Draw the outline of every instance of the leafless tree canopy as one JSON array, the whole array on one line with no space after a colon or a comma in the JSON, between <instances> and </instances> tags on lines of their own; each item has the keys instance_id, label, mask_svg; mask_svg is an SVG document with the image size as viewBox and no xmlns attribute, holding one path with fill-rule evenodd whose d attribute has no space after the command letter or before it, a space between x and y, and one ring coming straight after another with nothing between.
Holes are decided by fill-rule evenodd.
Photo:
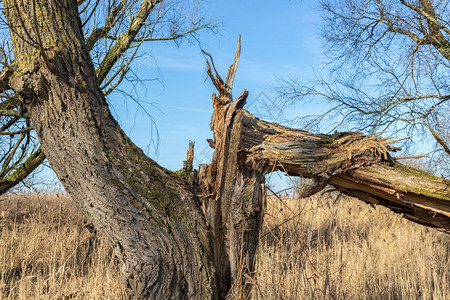
<instances>
[{"instance_id":1,"label":"leafless tree canopy","mask_svg":"<svg viewBox=\"0 0 450 300\"><path fill-rule=\"evenodd\" d=\"M388 0L350 1L323 0L320 4L324 20L321 33L325 47L325 54L329 61L323 73L318 72L315 80L304 82L294 79L281 80L277 89L284 103L291 103L299 99L303 101L314 101L324 97L330 105L330 110L320 116L309 116L302 119L304 125L315 126L324 121L333 123L336 128L357 129L371 134L404 135L413 135L413 142L424 142L435 145L429 150L435 163L440 166L437 171L448 176L450 169L450 134L448 116L450 109L450 78L449 74L450 60L450 2L441 0L394 1Z\"/></svg>"},{"instance_id":2,"label":"leafless tree canopy","mask_svg":"<svg viewBox=\"0 0 450 300\"><path fill-rule=\"evenodd\" d=\"M201 15L200 6L200 0L181 1L177 0L162 1L114 0L78 0L78 6L86 45L92 59L103 93L107 96L114 92L122 93L129 99L139 103L139 98L134 92L134 88L141 80L134 71L134 64L138 56L142 55L142 45L147 42L160 41L173 41L178 45L183 39L193 42L197 41L198 31L203 30L215 31L217 25L208 21ZM4 193L26 178L29 174L44 162L45 156L35 135L33 124L27 111L21 100L6 86L0 86L0 194ZM0 50L0 64L4 67L0 76L1 82L6 82L12 73L12 69L17 66L13 56L9 31L14 31L14 27L9 27L7 22L2 17L0 32L1 43ZM125 81L131 84L131 89L122 89L120 84ZM35 5L34 10L37 14L42 12L39 6ZM36 45L40 44L40 40L33 40Z\"/></svg>"}]
</instances>

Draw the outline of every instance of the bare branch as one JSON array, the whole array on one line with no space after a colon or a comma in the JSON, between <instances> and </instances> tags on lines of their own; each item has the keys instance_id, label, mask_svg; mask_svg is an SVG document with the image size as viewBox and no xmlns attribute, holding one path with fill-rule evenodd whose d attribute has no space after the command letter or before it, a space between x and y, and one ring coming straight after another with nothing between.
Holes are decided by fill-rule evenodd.
<instances>
[{"instance_id":1,"label":"bare branch","mask_svg":"<svg viewBox=\"0 0 450 300\"><path fill-rule=\"evenodd\" d=\"M35 128L32 126L29 127L23 128L19 130L11 131L0 131L0 135L11 135L9 136L13 135L29 132Z\"/></svg>"},{"instance_id":2,"label":"bare branch","mask_svg":"<svg viewBox=\"0 0 450 300\"><path fill-rule=\"evenodd\" d=\"M385 0L367 1L349 0L344 2L336 0L323 0L321 4L324 12L325 20L322 34L327 43L325 54L329 61L323 72L330 72L328 77L316 73L316 80L302 82L294 79L282 80L276 89L284 106L295 105L306 105L313 101L325 100L329 106L315 116L298 117L295 121L297 126L314 126L325 125L330 129L360 130L367 133L386 133L390 135L412 135L412 138L403 144L406 149L415 142L424 143L426 151L448 155L448 138L450 131L447 123L450 100L448 77L450 50L447 28L450 20L445 19L448 15L446 2L425 0L413 1L391 1ZM450 168L443 162L436 170L450 176ZM436 142L436 144L424 142L424 140ZM433 154L432 159L437 160L437 156Z\"/></svg>"},{"instance_id":3,"label":"bare branch","mask_svg":"<svg viewBox=\"0 0 450 300\"><path fill-rule=\"evenodd\" d=\"M170 36L154 37L153 36L144 38L135 39L133 42L137 42L156 41L171 41L176 40L196 32L202 29L209 28L210 28L211 24L202 24L204 25L197 26L197 25L188 30L185 31L180 33L172 33Z\"/></svg>"},{"instance_id":4,"label":"bare branch","mask_svg":"<svg viewBox=\"0 0 450 300\"><path fill-rule=\"evenodd\" d=\"M0 72L0 93L10 89L11 88L9 84L9 82L14 72L13 68L9 66L5 66Z\"/></svg>"},{"instance_id":5,"label":"bare branch","mask_svg":"<svg viewBox=\"0 0 450 300\"><path fill-rule=\"evenodd\" d=\"M119 16L124 13L123 7L124 9L126 2L127 4L127 0L122 0L119 4L112 9L111 12L107 17L105 23L102 27L94 29L86 40L86 46L89 52L93 48L96 42L102 38L106 37L108 33L114 26L118 20L118 15Z\"/></svg>"},{"instance_id":6,"label":"bare branch","mask_svg":"<svg viewBox=\"0 0 450 300\"><path fill-rule=\"evenodd\" d=\"M430 157L429 155L419 154L420 155L406 156L399 156L393 157L397 160L408 159L413 159L426 158Z\"/></svg>"},{"instance_id":7,"label":"bare branch","mask_svg":"<svg viewBox=\"0 0 450 300\"><path fill-rule=\"evenodd\" d=\"M15 167L15 165L10 166L10 163L13 159L23 140L25 139L26 135L25 133L22 133L20 137L15 143L15 145L11 148L9 153L6 157L3 163L0 173L0 178L4 177L9 171Z\"/></svg>"},{"instance_id":8,"label":"bare branch","mask_svg":"<svg viewBox=\"0 0 450 300\"><path fill-rule=\"evenodd\" d=\"M14 171L5 178L0 180L0 194L3 194L22 181L33 171L45 161L45 156L40 146L39 148L28 157L26 161L16 167Z\"/></svg>"},{"instance_id":9,"label":"bare branch","mask_svg":"<svg viewBox=\"0 0 450 300\"><path fill-rule=\"evenodd\" d=\"M140 30L144 25L147 18L153 10L157 4L158 4L163 0L143 0L139 9L135 16L131 19L130 25L124 34L108 52L105 56L103 60L100 64L96 71L97 77L99 80L99 82L103 82L109 72L125 51L129 49L129 47L136 37Z\"/></svg>"},{"instance_id":10,"label":"bare branch","mask_svg":"<svg viewBox=\"0 0 450 300\"><path fill-rule=\"evenodd\" d=\"M410 3L410 2L404 0L400 0L401 3L412 9L420 14L426 18L428 22L433 23L440 29L445 31L446 33L450 34L450 29L445 26L436 19L435 15L430 14L423 10L419 7Z\"/></svg>"}]
</instances>

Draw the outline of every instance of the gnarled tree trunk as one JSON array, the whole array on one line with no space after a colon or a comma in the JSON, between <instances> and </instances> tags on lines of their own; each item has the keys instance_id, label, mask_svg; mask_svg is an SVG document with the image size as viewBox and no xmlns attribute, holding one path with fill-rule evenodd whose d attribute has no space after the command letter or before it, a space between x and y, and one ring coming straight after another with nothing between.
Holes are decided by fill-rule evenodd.
<instances>
[{"instance_id":1,"label":"gnarled tree trunk","mask_svg":"<svg viewBox=\"0 0 450 300\"><path fill-rule=\"evenodd\" d=\"M248 280L254 270L254 259L264 207L264 175L276 169L295 175L314 178L317 184L309 190L310 195L329 184L344 192L369 202L385 205L415 221L449 231L449 182L397 164L388 154L389 147L384 140L355 133L346 133L334 135L316 135L256 119L243 109L247 95L245 91L234 101L231 90L239 55L239 46L234 63L230 68L225 81L209 67L208 72L219 93L213 96L214 115L211 124L214 135L215 154L211 165L201 167L197 180L185 180L155 163L130 141L113 118L101 90L83 39L76 1L38 0L4 0L3 4L13 40L16 65L10 84L26 105L32 117L39 139L51 165L69 194L80 203L97 229L107 237L122 263L122 274L132 299L221 299L237 295L245 298L251 289ZM199 198L193 186L200 186ZM157 1L146 1L146 5L154 5ZM186 173L191 170L190 164L186 163Z\"/></svg>"},{"instance_id":2,"label":"gnarled tree trunk","mask_svg":"<svg viewBox=\"0 0 450 300\"><path fill-rule=\"evenodd\" d=\"M32 118L38 136L49 162L69 194L79 202L97 229L108 238L122 264L122 274L132 299L186 299L190 298L205 299L214 298L216 294L213 277L214 271L207 228L197 198L177 176L156 164L131 142L111 115L107 103L98 83L91 60L85 47L76 1L36 0L20 1L8 0L3 2L13 41L17 69L11 81L12 88L23 99Z\"/></svg>"}]
</instances>

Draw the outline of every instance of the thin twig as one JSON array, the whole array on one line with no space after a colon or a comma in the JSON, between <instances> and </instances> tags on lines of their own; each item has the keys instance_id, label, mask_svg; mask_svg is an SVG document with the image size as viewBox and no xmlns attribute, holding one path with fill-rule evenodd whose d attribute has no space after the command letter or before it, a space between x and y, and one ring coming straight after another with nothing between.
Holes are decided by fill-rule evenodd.
<instances>
[{"instance_id":1,"label":"thin twig","mask_svg":"<svg viewBox=\"0 0 450 300\"><path fill-rule=\"evenodd\" d=\"M408 139L409 139L413 136L408 136L404 137L396 139L390 139L386 140L386 143L393 143Z\"/></svg>"},{"instance_id":2,"label":"thin twig","mask_svg":"<svg viewBox=\"0 0 450 300\"><path fill-rule=\"evenodd\" d=\"M430 157L429 155L421 154L417 155L411 156L405 156L393 157L397 160L406 159L416 159L423 158L427 157L426 158Z\"/></svg>"}]
</instances>

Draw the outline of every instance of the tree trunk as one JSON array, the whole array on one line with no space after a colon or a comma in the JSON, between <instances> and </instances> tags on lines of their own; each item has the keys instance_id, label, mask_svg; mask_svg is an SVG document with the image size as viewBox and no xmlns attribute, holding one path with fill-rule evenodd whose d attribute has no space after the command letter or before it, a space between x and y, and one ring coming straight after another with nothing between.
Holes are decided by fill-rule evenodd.
<instances>
[{"instance_id":1,"label":"tree trunk","mask_svg":"<svg viewBox=\"0 0 450 300\"><path fill-rule=\"evenodd\" d=\"M239 38L234 63L229 67L225 83L218 74L211 59L215 74L214 76L208 62L208 75L220 93L212 96L214 111L211 122L211 128L214 134L214 139L211 143L215 150L211 165L207 167L205 178L200 179L203 194L202 198L207 222L211 229L213 239L212 244L216 269L216 281L221 291L229 291L228 296L243 299L249 294L251 285L248 280L254 271L254 261L263 215L264 183L265 168L247 168L242 163L244 158L241 149L244 138L242 134L243 122L243 112L242 108L248 95L246 90L233 101L232 92L232 87L239 60L240 50L240 36ZM226 297L222 293L221 298Z\"/></svg>"},{"instance_id":2,"label":"tree trunk","mask_svg":"<svg viewBox=\"0 0 450 300\"><path fill-rule=\"evenodd\" d=\"M173 173L159 166L130 141L113 118L98 83L89 55L85 48L76 1L36 0L17 1L8 0L3 2L14 46L14 53L17 69L11 81L12 88L23 100L31 115L38 137L52 167L71 197L79 202L97 229L108 238L121 262L124 281L133 299L216 299L210 245L205 220L196 197L185 184Z\"/></svg>"}]
</instances>

